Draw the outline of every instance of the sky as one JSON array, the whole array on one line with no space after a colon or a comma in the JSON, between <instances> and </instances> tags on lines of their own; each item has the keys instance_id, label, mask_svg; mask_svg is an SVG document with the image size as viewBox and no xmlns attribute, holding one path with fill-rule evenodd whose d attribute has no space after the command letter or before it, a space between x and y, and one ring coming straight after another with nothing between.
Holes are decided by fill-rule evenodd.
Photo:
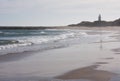
<instances>
[{"instance_id":1,"label":"sky","mask_svg":"<svg viewBox=\"0 0 120 81\"><path fill-rule=\"evenodd\" d=\"M120 7L119 2L120 4L120 0L0 0L0 26L64 26L70 24L74 24L78 23L82 21L92 21L97 20L99 14L103 15L102 16L102 20L110 21L113 20L120 18Z\"/></svg>"}]
</instances>

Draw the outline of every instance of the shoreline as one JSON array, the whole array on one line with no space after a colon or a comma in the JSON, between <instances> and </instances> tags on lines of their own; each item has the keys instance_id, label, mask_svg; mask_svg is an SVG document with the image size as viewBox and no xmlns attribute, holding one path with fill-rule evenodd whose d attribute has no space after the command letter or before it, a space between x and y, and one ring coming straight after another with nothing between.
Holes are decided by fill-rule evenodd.
<instances>
[{"instance_id":1,"label":"shoreline","mask_svg":"<svg viewBox=\"0 0 120 81\"><path fill-rule=\"evenodd\" d=\"M119 58L118 56L120 52L119 44L120 42L117 38L117 42L110 42L108 41L104 42L103 40L101 49L101 42L96 43L82 44L75 45L68 47L56 49L49 50L42 52L36 51L38 52L25 52L21 55L15 55L13 53L13 57L8 55L7 57L0 57L1 61L6 59L6 61L0 62L0 79L2 79L4 81L15 80L15 81L19 80L28 81L33 79L33 81L48 81L52 79L52 81L72 81L70 80L77 81L91 81L89 80L98 81L107 81L111 80L112 81L116 81L116 76L118 76L120 72L119 73L119 68L120 66L118 66L119 62ZM111 29L111 27L107 29L104 30L118 31L119 29L115 28ZM99 30L99 28L94 28L90 30L94 30ZM87 33L89 34L93 34L95 35L97 33ZM86 28L87 31L90 28ZM84 28L82 29L81 27L81 30L84 30ZM8 59L10 56L10 60ZM120 37L118 36L117 36L118 38ZM40 79L43 78L43 80ZM36 76L36 80L35 78Z\"/></svg>"},{"instance_id":2,"label":"shoreline","mask_svg":"<svg viewBox=\"0 0 120 81\"><path fill-rule=\"evenodd\" d=\"M110 29L117 29L115 28L119 29L118 28L120 29L120 26L96 26L92 27L84 26L0 26L0 30L9 29L7 30L18 29L25 29L29 30L40 29L97 29L101 28L109 30Z\"/></svg>"}]
</instances>

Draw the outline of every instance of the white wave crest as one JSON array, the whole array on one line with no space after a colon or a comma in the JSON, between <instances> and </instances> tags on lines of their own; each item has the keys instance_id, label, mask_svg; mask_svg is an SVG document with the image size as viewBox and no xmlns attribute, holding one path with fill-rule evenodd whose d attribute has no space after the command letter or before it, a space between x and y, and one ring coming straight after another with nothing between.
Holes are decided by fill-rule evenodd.
<instances>
[{"instance_id":1,"label":"white wave crest","mask_svg":"<svg viewBox=\"0 0 120 81\"><path fill-rule=\"evenodd\" d=\"M0 50L2 50L6 49L19 47L32 45L35 44L33 45L37 44L41 44L44 43L54 42L62 40L66 40L70 38L74 38L77 37L77 38L82 36L86 36L88 35L84 32L70 32L72 31L58 35L52 36L33 36L22 38L15 39L19 42L17 44L13 44L3 45L0 46Z\"/></svg>"},{"instance_id":2,"label":"white wave crest","mask_svg":"<svg viewBox=\"0 0 120 81\"><path fill-rule=\"evenodd\" d=\"M35 37L27 38L29 39L22 41L25 42L30 42L34 44L38 44L51 42L63 40L65 40L69 38L81 37L82 36L86 36L88 35L84 32L68 32L70 33L66 33L54 36L40 37L39 36ZM21 41L20 40L20 42L21 42Z\"/></svg>"},{"instance_id":3,"label":"white wave crest","mask_svg":"<svg viewBox=\"0 0 120 81\"><path fill-rule=\"evenodd\" d=\"M31 43L17 43L19 44L14 44L2 45L0 46L0 50L5 50L6 49L18 47L31 45Z\"/></svg>"}]
</instances>

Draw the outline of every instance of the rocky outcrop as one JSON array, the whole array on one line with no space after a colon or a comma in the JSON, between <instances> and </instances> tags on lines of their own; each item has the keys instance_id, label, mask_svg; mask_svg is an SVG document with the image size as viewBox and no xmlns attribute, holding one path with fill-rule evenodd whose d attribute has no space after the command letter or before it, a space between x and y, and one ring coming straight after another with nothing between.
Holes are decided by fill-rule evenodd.
<instances>
[{"instance_id":1,"label":"rocky outcrop","mask_svg":"<svg viewBox=\"0 0 120 81\"><path fill-rule=\"evenodd\" d=\"M94 26L92 27L97 26L120 26L120 18L114 21L96 21L92 22L88 21L83 21L77 24L71 24L67 26L92 26L90 27Z\"/></svg>"}]
</instances>

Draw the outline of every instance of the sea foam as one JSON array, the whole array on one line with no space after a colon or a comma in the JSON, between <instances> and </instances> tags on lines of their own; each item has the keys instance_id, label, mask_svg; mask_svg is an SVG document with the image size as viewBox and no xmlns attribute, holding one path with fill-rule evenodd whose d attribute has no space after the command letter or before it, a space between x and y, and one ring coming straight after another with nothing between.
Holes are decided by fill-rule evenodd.
<instances>
[{"instance_id":1,"label":"sea foam","mask_svg":"<svg viewBox=\"0 0 120 81\"><path fill-rule=\"evenodd\" d=\"M18 41L14 43L10 43L5 45L0 45L0 51L4 50L3 51L8 49L9 50L11 49L13 52L14 47L17 51L18 49L16 48L23 48L21 47L26 48L23 50L26 51L25 49L27 48L27 52L28 50L28 46L29 48L36 45L39 45L39 48L43 48L45 43L48 50L48 45L50 48L54 48L52 46L56 47L59 46L61 45L56 43L62 41L66 40L64 41L71 39L85 37L89 35L84 31L68 30L60 30L62 31L54 30L47 30L47 33L46 31L34 32L30 33L32 32L29 33L34 35L24 36L19 37L21 36L12 37L12 36L8 38L3 37L2 40L5 39L3 40ZM13 32L11 33L10 31L11 34L16 34L18 35L22 33L20 32L21 33ZM10 32L4 32L8 34ZM55 45L53 44L57 44L58 45L57 46ZM39 33L41 35L38 35ZM65 32L60 32L63 31ZM42 45L43 47L40 46ZM35 35L36 33L37 35ZM22 50L21 52L23 52Z\"/></svg>"}]
</instances>

